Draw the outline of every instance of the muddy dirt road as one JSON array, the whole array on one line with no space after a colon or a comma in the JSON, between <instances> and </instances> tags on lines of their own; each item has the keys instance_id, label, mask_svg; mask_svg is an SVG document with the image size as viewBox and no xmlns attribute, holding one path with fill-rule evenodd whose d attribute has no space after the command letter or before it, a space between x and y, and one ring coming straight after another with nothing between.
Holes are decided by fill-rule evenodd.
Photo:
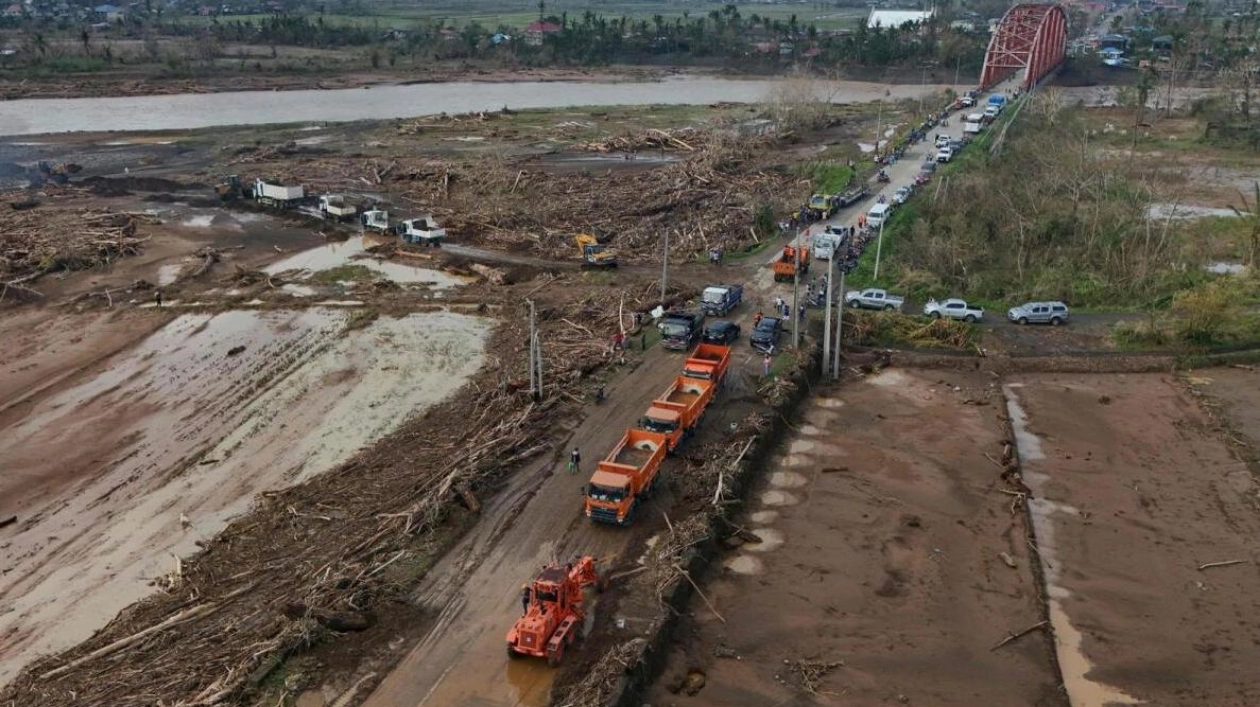
<instances>
[{"instance_id":1,"label":"muddy dirt road","mask_svg":"<svg viewBox=\"0 0 1260 707\"><path fill-rule=\"evenodd\" d=\"M451 395L480 365L488 325L478 318L438 313L379 319L366 327L346 333L347 312L314 308L298 311L201 313L181 315L136 345L95 362L73 346L64 358L67 374L38 389L18 379L30 392L0 413L0 455L8 471L0 479L0 517L17 516L18 523L0 531L0 656L0 682L8 679L30 659L80 642L179 568L177 558L193 554L261 491L288 486L340 463L364 445L394 430L407 415ZM27 340L10 366L19 372L35 363L64 336L55 327Z\"/></svg>"},{"instance_id":2,"label":"muddy dirt road","mask_svg":"<svg viewBox=\"0 0 1260 707\"><path fill-rule=\"evenodd\" d=\"M515 475L508 486L488 504L477 527L429 573L415 599L423 610L436 616L434 624L417 646L403 646L407 654L362 704L368 707L405 707L459 705L545 705L554 671L541 660L508 660L504 636L520 612L520 587L546 562L586 553L610 561L625 549L635 535L661 523L661 511L669 506L668 492L639 508L640 518L631 529L594 524L582 515L582 489L597 461L643 413L651 402L682 369L683 354L651 347L637 367L608 388L609 401L593 411L573 432L567 449L577 446L584 456L581 472L570 476L559 458L546 458ZM705 424L715 434L726 421L716 413ZM682 462L670 458L663 473L676 473ZM749 358L746 350L738 351L739 359Z\"/></svg>"},{"instance_id":3,"label":"muddy dirt road","mask_svg":"<svg viewBox=\"0 0 1260 707\"><path fill-rule=\"evenodd\" d=\"M1001 453L1000 401L990 376L908 372L894 369L807 400L798 433L770 464L740 523L760 539L727 553L705 590L723 624L701 600L694 600L662 679L645 701L655 705L724 705L808 704L808 689L816 690L818 703L854 705L915 704L1060 705L1046 642L1036 633L995 651L990 649L1008 633L1039 621L1038 593L1020 514L1011 515L1011 498L1001 492L1000 469L984 457ZM837 663L829 673L807 686L794 662ZM675 694L689 673L705 674L704 687L695 695Z\"/></svg>"},{"instance_id":4,"label":"muddy dirt road","mask_svg":"<svg viewBox=\"0 0 1260 707\"><path fill-rule=\"evenodd\" d=\"M1047 568L1051 613L1065 685L1075 707L1103 707L1109 704L1142 703L1153 705L1239 707L1260 702L1260 683L1254 670L1260 659L1254 619L1260 606L1260 583L1255 540L1260 532L1256 480L1251 469L1232 452L1182 382L1168 375L1025 376L1010 380L1007 388L1017 429L1025 478L1037 497L1033 504L1038 540ZM1242 564L1199 570L1204 563L1246 559ZM1191 376L1206 382L1214 375L1210 370ZM1249 373L1245 385L1254 392L1257 378Z\"/></svg>"}]
</instances>

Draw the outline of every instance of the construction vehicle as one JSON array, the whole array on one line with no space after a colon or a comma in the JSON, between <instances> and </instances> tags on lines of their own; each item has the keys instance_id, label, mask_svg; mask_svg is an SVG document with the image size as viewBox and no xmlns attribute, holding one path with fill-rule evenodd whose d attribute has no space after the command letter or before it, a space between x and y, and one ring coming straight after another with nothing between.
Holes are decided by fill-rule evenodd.
<instances>
[{"instance_id":1,"label":"construction vehicle","mask_svg":"<svg viewBox=\"0 0 1260 707\"><path fill-rule=\"evenodd\" d=\"M721 386L729 364L731 347L723 345L701 343L684 362L683 376L695 379L712 381L715 386Z\"/></svg>"},{"instance_id":2,"label":"construction vehicle","mask_svg":"<svg viewBox=\"0 0 1260 707\"><path fill-rule=\"evenodd\" d=\"M595 521L625 526L631 522L637 507L653 488L668 448L668 440L665 435L638 429L629 429L605 459L599 463L586 488L585 499L585 515Z\"/></svg>"},{"instance_id":3,"label":"construction vehicle","mask_svg":"<svg viewBox=\"0 0 1260 707\"><path fill-rule=\"evenodd\" d=\"M243 195L243 190L241 181L238 175L225 175L222 181L215 185L215 191L220 200L225 202L234 201Z\"/></svg>"},{"instance_id":4,"label":"construction vehicle","mask_svg":"<svg viewBox=\"0 0 1260 707\"><path fill-rule=\"evenodd\" d=\"M831 217L837 212L839 207L834 196L827 194L813 194L807 205L808 209L816 214L821 219L826 219Z\"/></svg>"},{"instance_id":5,"label":"construction vehicle","mask_svg":"<svg viewBox=\"0 0 1260 707\"><path fill-rule=\"evenodd\" d=\"M866 184L859 185L850 187L835 195L834 198L837 208L842 208L853 205L866 196L870 192Z\"/></svg>"},{"instance_id":6,"label":"construction vehicle","mask_svg":"<svg viewBox=\"0 0 1260 707\"><path fill-rule=\"evenodd\" d=\"M662 320L660 327L662 334L662 346L667 349L676 350L687 350L701 337L705 316L704 311L680 311L666 314Z\"/></svg>"},{"instance_id":7,"label":"construction vehicle","mask_svg":"<svg viewBox=\"0 0 1260 707\"><path fill-rule=\"evenodd\" d=\"M579 234L575 236L575 241L581 253L584 267L591 267L610 268L618 266L618 261L615 253L602 244L591 234Z\"/></svg>"},{"instance_id":8,"label":"construction vehicle","mask_svg":"<svg viewBox=\"0 0 1260 707\"><path fill-rule=\"evenodd\" d=\"M401 238L408 243L436 247L440 247L447 234L444 228L439 227L434 219L427 214L416 218L402 221L397 227L397 231Z\"/></svg>"},{"instance_id":9,"label":"construction vehicle","mask_svg":"<svg viewBox=\"0 0 1260 707\"><path fill-rule=\"evenodd\" d=\"M724 316L740 304L742 300L743 286L738 284L720 284L706 287L702 292L701 305L706 314L713 316Z\"/></svg>"},{"instance_id":10,"label":"construction vehicle","mask_svg":"<svg viewBox=\"0 0 1260 707\"><path fill-rule=\"evenodd\" d=\"M325 217L339 221L344 221L352 219L357 213L358 209L355 205L348 202L344 196L332 194L320 196L319 205L320 210Z\"/></svg>"},{"instance_id":11,"label":"construction vehicle","mask_svg":"<svg viewBox=\"0 0 1260 707\"><path fill-rule=\"evenodd\" d=\"M253 195L256 200L266 205L276 207L290 207L305 199L304 187L300 186L287 186L269 183L263 179L259 178L254 181Z\"/></svg>"},{"instance_id":12,"label":"construction vehicle","mask_svg":"<svg viewBox=\"0 0 1260 707\"><path fill-rule=\"evenodd\" d=\"M797 275L799 266L799 274L802 278L809 273L810 251L807 246L785 245L780 258L773 265L774 281L786 281L793 280Z\"/></svg>"},{"instance_id":13,"label":"construction vehicle","mask_svg":"<svg viewBox=\"0 0 1260 707\"><path fill-rule=\"evenodd\" d=\"M828 226L823 232L815 234L812 239L812 253L821 260L830 260L838 249L845 243L846 235L842 227Z\"/></svg>"},{"instance_id":14,"label":"construction vehicle","mask_svg":"<svg viewBox=\"0 0 1260 707\"><path fill-rule=\"evenodd\" d=\"M360 216L360 223L363 228L383 232L389 232L391 229L389 215L387 211L376 209L372 209L363 212Z\"/></svg>"},{"instance_id":15,"label":"construction vehicle","mask_svg":"<svg viewBox=\"0 0 1260 707\"><path fill-rule=\"evenodd\" d=\"M584 589L593 585L599 590L605 588L606 579L601 578L595 567L595 559L590 556L583 556L574 563L546 565L528 588L529 603L525 614L517 620L507 634L507 650L509 658L519 658L524 656L545 657L552 668L559 666L567 647L581 637L585 618L584 601Z\"/></svg>"},{"instance_id":16,"label":"construction vehicle","mask_svg":"<svg viewBox=\"0 0 1260 707\"><path fill-rule=\"evenodd\" d=\"M667 454L675 451L680 444L693 435L715 394L716 386L715 382L679 375L675 380L651 405L637 425L639 429L665 435L667 440Z\"/></svg>"}]
</instances>

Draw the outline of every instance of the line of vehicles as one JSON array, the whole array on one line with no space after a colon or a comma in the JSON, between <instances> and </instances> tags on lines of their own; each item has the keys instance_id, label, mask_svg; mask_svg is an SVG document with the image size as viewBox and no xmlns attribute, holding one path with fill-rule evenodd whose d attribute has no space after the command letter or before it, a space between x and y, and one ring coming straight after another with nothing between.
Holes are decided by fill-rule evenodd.
<instances>
[{"instance_id":1,"label":"line of vehicles","mask_svg":"<svg viewBox=\"0 0 1260 707\"><path fill-rule=\"evenodd\" d=\"M240 198L251 199L270 208L300 210L312 216L342 223L356 220L364 230L396 235L405 242L428 247L440 247L447 237L447 233L431 215L423 214L412 218L394 221L387 211L365 203L356 203L346 196L339 194L328 194L310 197L302 185L286 185L260 178L245 186L238 175L228 175L214 188L221 201L233 201Z\"/></svg>"},{"instance_id":2,"label":"line of vehicles","mask_svg":"<svg viewBox=\"0 0 1260 707\"><path fill-rule=\"evenodd\" d=\"M637 508L651 494L659 480L661 467L666 457L694 434L722 384L730 363L731 351L730 346L701 343L684 362L683 370L652 403L634 427L628 428L619 441L597 466L585 488L584 514L593 521L624 526L632 522Z\"/></svg>"},{"instance_id":3,"label":"line of vehicles","mask_svg":"<svg viewBox=\"0 0 1260 707\"><path fill-rule=\"evenodd\" d=\"M1068 323L1070 316L1068 305L1058 301L1026 303L1009 309L1006 316L1009 321L1022 325L1043 323L1056 326ZM923 307L923 314L934 319L948 318L973 323L983 320L984 309L959 298L951 298L943 300L930 299ZM844 294L844 304L850 308L901 312L905 301L903 297L893 295L880 288L869 288L861 291L850 291Z\"/></svg>"}]
</instances>

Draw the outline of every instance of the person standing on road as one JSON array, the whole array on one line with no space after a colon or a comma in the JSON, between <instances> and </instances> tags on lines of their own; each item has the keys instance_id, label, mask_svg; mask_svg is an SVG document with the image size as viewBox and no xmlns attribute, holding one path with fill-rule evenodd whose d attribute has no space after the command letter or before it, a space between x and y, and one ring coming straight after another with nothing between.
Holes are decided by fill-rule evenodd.
<instances>
[{"instance_id":1,"label":"person standing on road","mask_svg":"<svg viewBox=\"0 0 1260 707\"><path fill-rule=\"evenodd\" d=\"M530 602L530 589L528 584L522 584L522 595L521 595L523 615L527 614Z\"/></svg>"},{"instance_id":2,"label":"person standing on road","mask_svg":"<svg viewBox=\"0 0 1260 707\"><path fill-rule=\"evenodd\" d=\"M568 464L568 472L571 474L576 474L578 470L581 459L580 451L576 446L571 452Z\"/></svg>"},{"instance_id":3,"label":"person standing on road","mask_svg":"<svg viewBox=\"0 0 1260 707\"><path fill-rule=\"evenodd\" d=\"M155 290L155 303L157 308L162 308L162 295L160 290Z\"/></svg>"},{"instance_id":4,"label":"person standing on road","mask_svg":"<svg viewBox=\"0 0 1260 707\"><path fill-rule=\"evenodd\" d=\"M763 378L769 377L771 371L772 365L772 356L768 353L763 356Z\"/></svg>"}]
</instances>

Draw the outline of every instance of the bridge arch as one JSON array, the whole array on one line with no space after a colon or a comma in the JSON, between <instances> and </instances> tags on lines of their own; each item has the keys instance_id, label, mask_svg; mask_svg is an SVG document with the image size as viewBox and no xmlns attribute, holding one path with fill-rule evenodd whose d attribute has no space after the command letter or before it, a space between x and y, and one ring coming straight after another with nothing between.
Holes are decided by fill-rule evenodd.
<instances>
[{"instance_id":1,"label":"bridge arch","mask_svg":"<svg viewBox=\"0 0 1260 707\"><path fill-rule=\"evenodd\" d=\"M1061 64L1065 56L1067 38L1065 12L1060 5L1027 3L1013 6L1005 14L991 37L986 53L980 83L982 87L993 86L1023 69L1021 85L1024 89L1030 89Z\"/></svg>"}]
</instances>

